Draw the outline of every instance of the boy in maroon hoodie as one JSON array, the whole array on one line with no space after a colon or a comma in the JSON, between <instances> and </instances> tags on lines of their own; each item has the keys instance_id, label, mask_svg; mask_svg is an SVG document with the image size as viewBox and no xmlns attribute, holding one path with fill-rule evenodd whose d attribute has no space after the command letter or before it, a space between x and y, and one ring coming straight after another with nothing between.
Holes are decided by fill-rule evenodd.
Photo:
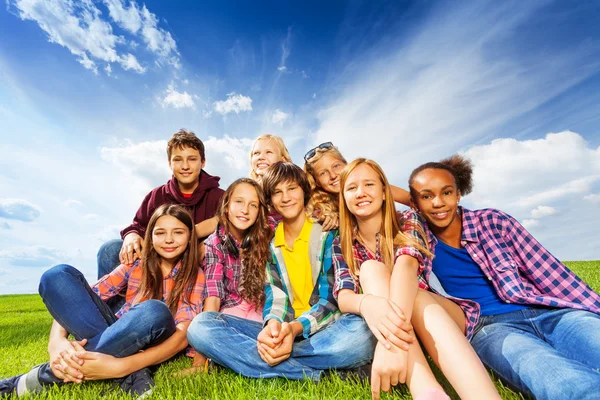
<instances>
[{"instance_id":1,"label":"boy in maroon hoodie","mask_svg":"<svg viewBox=\"0 0 600 400\"><path fill-rule=\"evenodd\" d=\"M134 218L132 224L121 231L121 238L109 241L103 244L98 253L98 278L108 274L119 264L130 264L140 257L146 228L150 218L156 208L164 204L182 204L192 213L195 225L214 216L217 208L224 191L219 186L219 177L209 175L202 169L206 163L204 145L193 132L182 129L171 137L167 146L167 151L169 166L173 173L172 178L165 184L154 189L145 197Z\"/></svg>"}]
</instances>

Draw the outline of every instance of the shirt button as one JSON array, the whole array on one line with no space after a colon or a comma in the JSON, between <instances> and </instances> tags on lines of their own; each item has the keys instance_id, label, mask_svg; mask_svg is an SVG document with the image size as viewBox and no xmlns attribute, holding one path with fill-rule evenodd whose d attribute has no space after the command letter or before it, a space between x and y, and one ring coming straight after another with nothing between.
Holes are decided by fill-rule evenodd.
<instances>
[{"instance_id":1,"label":"shirt button","mask_svg":"<svg viewBox=\"0 0 600 400\"><path fill-rule=\"evenodd\" d=\"M492 281L492 277L490 276L488 276L488 280Z\"/></svg>"},{"instance_id":2,"label":"shirt button","mask_svg":"<svg viewBox=\"0 0 600 400\"><path fill-rule=\"evenodd\" d=\"M504 301L508 304L511 303L509 300Z\"/></svg>"},{"instance_id":3,"label":"shirt button","mask_svg":"<svg viewBox=\"0 0 600 400\"><path fill-rule=\"evenodd\" d=\"M473 254L473 257L476 258L477 258L477 254Z\"/></svg>"}]
</instances>

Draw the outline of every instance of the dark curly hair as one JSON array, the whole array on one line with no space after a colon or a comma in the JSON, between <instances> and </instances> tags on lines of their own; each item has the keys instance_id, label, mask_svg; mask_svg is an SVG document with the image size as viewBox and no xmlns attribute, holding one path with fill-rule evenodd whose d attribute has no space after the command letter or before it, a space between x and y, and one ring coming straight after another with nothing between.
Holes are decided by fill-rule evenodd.
<instances>
[{"instance_id":1,"label":"dark curly hair","mask_svg":"<svg viewBox=\"0 0 600 400\"><path fill-rule=\"evenodd\" d=\"M265 301L264 286L266 275L266 267L271 255L269 244L273 236L273 232L268 223L268 206L263 191L257 182L249 178L240 178L232 183L225 192L216 214L220 224L225 228L225 236L224 240L228 240L230 230L228 216L228 210L231 197L236 187L242 184L251 185L256 191L259 202L259 207L257 219L253 225L248 229L239 254L241 261L241 270L239 286L239 292L242 298L258 309L263 306Z\"/></svg>"},{"instance_id":2,"label":"dark curly hair","mask_svg":"<svg viewBox=\"0 0 600 400\"><path fill-rule=\"evenodd\" d=\"M460 155L454 155L437 162L429 162L422 165L413 170L409 178L409 187L411 192L411 196L415 199L416 195L413 188L413 182L416 176L421 172L427 169L442 169L448 171L454 178L456 187L462 196L464 196L472 192L473 186L473 181L472 177L473 173L473 166L470 160Z\"/></svg>"}]
</instances>

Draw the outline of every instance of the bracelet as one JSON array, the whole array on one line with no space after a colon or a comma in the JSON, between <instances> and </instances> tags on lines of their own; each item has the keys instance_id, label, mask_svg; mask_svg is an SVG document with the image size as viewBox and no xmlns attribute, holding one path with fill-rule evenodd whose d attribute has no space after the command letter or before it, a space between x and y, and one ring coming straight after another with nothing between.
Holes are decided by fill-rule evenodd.
<instances>
[{"instance_id":1,"label":"bracelet","mask_svg":"<svg viewBox=\"0 0 600 400\"><path fill-rule=\"evenodd\" d=\"M359 303L358 310L360 315L362 315L361 308L363 302L367 297L372 295L373 294L369 293L364 295L363 296L360 301Z\"/></svg>"}]
</instances>

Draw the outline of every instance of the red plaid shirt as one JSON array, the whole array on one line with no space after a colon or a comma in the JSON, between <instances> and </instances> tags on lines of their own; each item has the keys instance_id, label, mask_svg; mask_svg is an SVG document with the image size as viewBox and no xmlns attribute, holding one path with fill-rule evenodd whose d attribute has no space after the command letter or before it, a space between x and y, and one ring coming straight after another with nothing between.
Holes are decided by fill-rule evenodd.
<instances>
[{"instance_id":1,"label":"red plaid shirt","mask_svg":"<svg viewBox=\"0 0 600 400\"><path fill-rule=\"evenodd\" d=\"M109 274L101 278L92 288L104 301L118 294L127 285L126 297L126 301L122 308L116 313L118 319L127 312L134 305L147 300L141 296L139 290L141 285L142 269L139 265L139 261L130 266L121 264ZM200 269L197 278L188 300L181 298L174 319L176 324L191 321L202 309L201 297L204 286L204 275ZM162 301L165 302L173 288L180 264L178 263L167 276L163 278L163 294Z\"/></svg>"},{"instance_id":2,"label":"red plaid shirt","mask_svg":"<svg viewBox=\"0 0 600 400\"><path fill-rule=\"evenodd\" d=\"M359 282L351 274L348 264L344 262L340 244L339 236L337 236L333 243L333 259L335 270L335 281L333 293L336 300L340 290L345 289L350 289L356 293L360 292ZM419 243L423 243L422 239L415 228L422 225L414 211L409 210L407 211L397 211L397 217L399 222L404 222L401 228L402 231L416 239ZM374 260L383 262L379 249L379 243L380 233L376 234L376 254L372 254L355 236L353 240L353 258L360 264L368 260ZM406 246L395 249L394 261L401 255L408 255L417 259L419 263L419 272L422 271L425 258L419 250L412 246ZM424 289L428 286L419 278L419 286Z\"/></svg>"},{"instance_id":3,"label":"red plaid shirt","mask_svg":"<svg viewBox=\"0 0 600 400\"><path fill-rule=\"evenodd\" d=\"M487 209L472 211L460 207L462 218L462 233L461 244L491 282L501 299L507 303L544 306L560 308L575 308L600 313L600 296L542 246L519 222L509 215L496 209ZM480 317L480 305L470 300L458 299L448 295L432 272L432 259L425 259L424 270L420 277L428 289L454 301L463 309L466 317L466 337L471 339L474 329ZM430 251L435 252L437 239L430 230L426 228Z\"/></svg>"}]
</instances>

